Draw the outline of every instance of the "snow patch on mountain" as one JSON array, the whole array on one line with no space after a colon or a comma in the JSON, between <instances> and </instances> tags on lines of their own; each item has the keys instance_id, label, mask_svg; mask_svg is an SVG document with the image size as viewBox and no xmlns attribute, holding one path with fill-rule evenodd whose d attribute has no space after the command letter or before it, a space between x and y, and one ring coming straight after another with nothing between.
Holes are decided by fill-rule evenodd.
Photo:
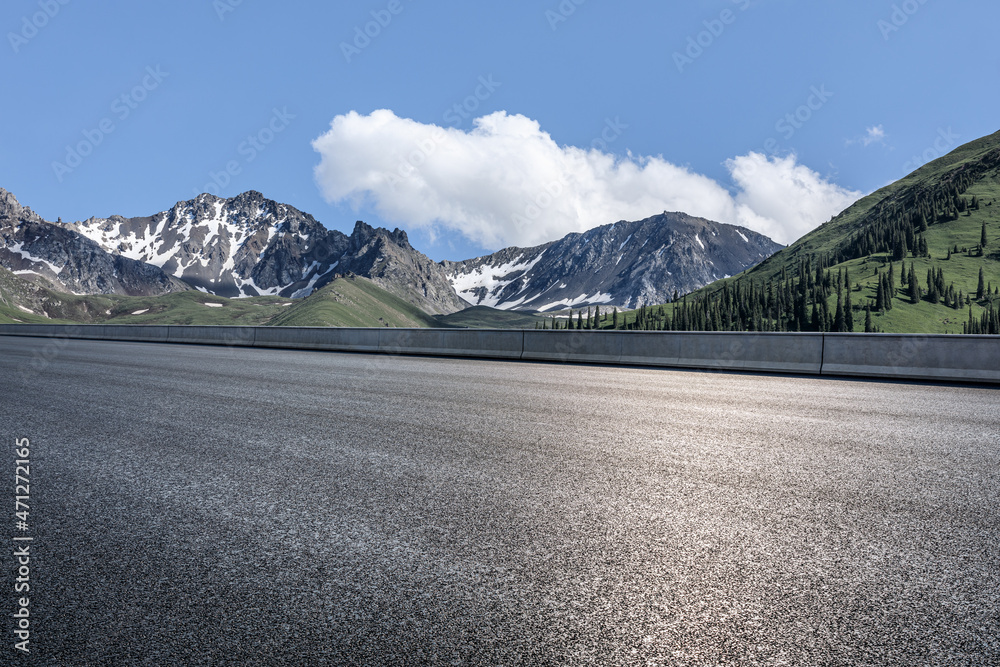
<instances>
[{"instance_id":1,"label":"snow patch on mountain","mask_svg":"<svg viewBox=\"0 0 1000 667\"><path fill-rule=\"evenodd\" d=\"M766 237L746 229L693 217L682 213L666 213L634 222L620 221L535 248L507 248L491 255L461 262L444 262L451 283L460 296L473 305L544 312L599 305L632 308L669 301L674 291L686 294L711 282L722 273L735 274L755 265L782 247ZM701 237L711 234L712 242L707 245Z\"/></svg>"},{"instance_id":2,"label":"snow patch on mountain","mask_svg":"<svg viewBox=\"0 0 1000 667\"><path fill-rule=\"evenodd\" d=\"M58 276L62 269L54 264L42 258L34 256L29 252L23 249L23 243L19 242L8 246L8 250L19 255L24 259L32 263L45 265L54 274Z\"/></svg>"},{"instance_id":3,"label":"snow patch on mountain","mask_svg":"<svg viewBox=\"0 0 1000 667\"><path fill-rule=\"evenodd\" d=\"M500 295L503 289L514 282L519 277L537 265L544 255L544 251L531 260L523 262L523 254L511 261L497 265L484 264L465 274L458 273L447 276L458 295L472 305L482 305L496 308L502 299ZM481 293L485 290L486 296L477 299L476 292ZM506 308L516 308L515 302L510 302ZM521 299L517 305L525 300Z\"/></svg>"}]
</instances>

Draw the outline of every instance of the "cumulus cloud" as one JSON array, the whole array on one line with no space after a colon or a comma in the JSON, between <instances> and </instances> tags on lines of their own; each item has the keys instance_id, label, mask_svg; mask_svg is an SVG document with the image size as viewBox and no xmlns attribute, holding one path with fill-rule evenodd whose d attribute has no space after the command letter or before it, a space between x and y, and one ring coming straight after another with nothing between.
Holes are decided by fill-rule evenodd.
<instances>
[{"instance_id":1,"label":"cumulus cloud","mask_svg":"<svg viewBox=\"0 0 1000 667\"><path fill-rule=\"evenodd\" d=\"M791 158L770 158L753 153L726 162L733 179L734 193L714 180L657 157L635 156L617 157L597 149L560 146L532 118L499 112L477 119L471 131L425 124L396 116L391 110L378 110L367 116L353 112L335 117L328 132L312 142L321 159L314 175L327 201L373 205L382 218L408 228L422 228L433 234L453 230L485 248L536 245L622 219L637 220L665 211L680 211L714 220L744 225L787 244L831 217L861 196L829 182Z\"/></svg>"},{"instance_id":2,"label":"cumulus cloud","mask_svg":"<svg viewBox=\"0 0 1000 667\"><path fill-rule=\"evenodd\" d=\"M824 179L820 174L798 163L795 156L769 158L761 154L753 152L747 155L728 160L726 165L737 187L735 198L737 209L736 224L740 224L769 236L779 242L787 244L801 237L860 199L861 193L845 189Z\"/></svg>"}]
</instances>

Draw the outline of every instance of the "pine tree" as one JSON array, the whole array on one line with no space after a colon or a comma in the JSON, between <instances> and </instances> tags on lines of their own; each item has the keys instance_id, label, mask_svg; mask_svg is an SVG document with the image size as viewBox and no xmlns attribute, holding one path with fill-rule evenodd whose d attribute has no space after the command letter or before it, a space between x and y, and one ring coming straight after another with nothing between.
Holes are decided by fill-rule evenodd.
<instances>
[{"instance_id":1,"label":"pine tree","mask_svg":"<svg viewBox=\"0 0 1000 667\"><path fill-rule=\"evenodd\" d=\"M844 306L845 312L845 330L848 332L854 332L853 308L850 288L845 293L845 302Z\"/></svg>"},{"instance_id":2,"label":"pine tree","mask_svg":"<svg viewBox=\"0 0 1000 667\"><path fill-rule=\"evenodd\" d=\"M871 308L866 306L865 329L865 333L873 333L873 328L871 314Z\"/></svg>"},{"instance_id":3,"label":"pine tree","mask_svg":"<svg viewBox=\"0 0 1000 667\"><path fill-rule=\"evenodd\" d=\"M987 237L986 224L987 223L983 222L981 232L981 238L980 245L983 249L987 247Z\"/></svg>"},{"instance_id":4,"label":"pine tree","mask_svg":"<svg viewBox=\"0 0 1000 667\"><path fill-rule=\"evenodd\" d=\"M892 259L896 261L904 259L907 253L905 238L902 234L898 234L896 240L892 254Z\"/></svg>"},{"instance_id":5,"label":"pine tree","mask_svg":"<svg viewBox=\"0 0 1000 667\"><path fill-rule=\"evenodd\" d=\"M619 327L619 312L616 306L613 311L613 318L612 323L613 329L617 330Z\"/></svg>"},{"instance_id":6,"label":"pine tree","mask_svg":"<svg viewBox=\"0 0 1000 667\"><path fill-rule=\"evenodd\" d=\"M978 284L976 296L976 300L982 300L985 294L984 275L982 266L979 271Z\"/></svg>"}]
</instances>

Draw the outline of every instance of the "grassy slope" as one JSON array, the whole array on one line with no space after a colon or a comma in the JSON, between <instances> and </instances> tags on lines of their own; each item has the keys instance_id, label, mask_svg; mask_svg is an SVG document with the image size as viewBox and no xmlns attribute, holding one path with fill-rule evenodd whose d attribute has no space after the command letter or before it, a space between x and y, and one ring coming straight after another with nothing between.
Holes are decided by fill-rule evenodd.
<instances>
[{"instance_id":1,"label":"grassy slope","mask_svg":"<svg viewBox=\"0 0 1000 667\"><path fill-rule=\"evenodd\" d=\"M292 300L275 297L260 297L249 299L225 299L193 290L154 297L132 297L116 295L75 295L58 292L25 280L0 267L0 322L59 322L137 324L202 324L209 325L242 324L246 325L263 324L280 314ZM209 307L205 303L219 303L220 307ZM132 314L140 311L148 311L138 315Z\"/></svg>"},{"instance_id":2,"label":"grassy slope","mask_svg":"<svg viewBox=\"0 0 1000 667\"><path fill-rule=\"evenodd\" d=\"M444 325L465 328L534 329L536 325L549 320L545 318L517 311L505 311L482 306L475 306L459 312L444 316L436 316L436 320Z\"/></svg>"},{"instance_id":3,"label":"grassy slope","mask_svg":"<svg viewBox=\"0 0 1000 667\"><path fill-rule=\"evenodd\" d=\"M939 181L944 175L969 162L977 160L982 154L1000 146L1000 132L964 145L945 156L925 165L909 175L863 198L834 218L742 275L765 280L779 274L784 266L790 270L796 267L800 257L830 252L843 240L865 225L867 215L878 203L895 198L909 188ZM963 195L969 200L975 194L984 197L975 190L975 186ZM968 223L964 216L961 220L943 224L953 224L961 226ZM978 244L980 228L977 223L973 245ZM703 289L712 291L719 281ZM979 213L991 213L992 209L983 208ZM927 240L931 243L932 235L928 233ZM932 247L931 256L936 256Z\"/></svg>"},{"instance_id":4,"label":"grassy slope","mask_svg":"<svg viewBox=\"0 0 1000 667\"><path fill-rule=\"evenodd\" d=\"M4 267L0 267L0 323L90 322L97 312L106 306L101 297L85 297L59 293L48 288L23 279L15 275Z\"/></svg>"},{"instance_id":5,"label":"grassy slope","mask_svg":"<svg viewBox=\"0 0 1000 667\"><path fill-rule=\"evenodd\" d=\"M407 327L430 327L441 326L434 318L407 302L380 288L366 279L358 277L338 279L282 312L267 323L276 326Z\"/></svg>"},{"instance_id":6,"label":"grassy slope","mask_svg":"<svg viewBox=\"0 0 1000 667\"><path fill-rule=\"evenodd\" d=\"M193 290L154 297L133 297L114 295L73 295L57 292L25 280L0 267L0 323L21 322L25 323L60 322L131 324L325 326L366 327L424 327L443 326L433 318L412 305L379 288L364 278L339 279L305 299L295 300L278 297L260 297L240 299L227 299Z\"/></svg>"},{"instance_id":7,"label":"grassy slope","mask_svg":"<svg viewBox=\"0 0 1000 667\"><path fill-rule=\"evenodd\" d=\"M242 299L228 299L195 291L188 291L154 297L112 297L112 304L102 322L118 324L220 325L262 325L289 309L295 302L290 299L275 297L258 297ZM205 304L220 304L217 308Z\"/></svg>"},{"instance_id":8,"label":"grassy slope","mask_svg":"<svg viewBox=\"0 0 1000 667\"><path fill-rule=\"evenodd\" d=\"M989 174L969 188L962 196L969 201L974 195L980 199L981 208L954 221L932 224L925 234L931 259L907 257L906 264L913 263L918 280L925 292L927 268L943 269L946 282L967 293L975 293L980 267L984 272L984 279L995 287L1000 286L1000 180ZM753 268L737 276L713 283L693 293L694 298L717 293L724 284L743 280L766 281L780 275L784 267L793 276L801 258L829 253L841 242L866 225L868 215L878 203L898 197L909 188L939 181L943 176L1000 146L1000 132L959 147L946 156L926 165L904 178L860 200L835 218ZM899 291L893 303L893 309L883 314L874 314L873 323L880 331L908 333L961 333L963 322L968 321L969 309L957 310L924 301L915 305ZM861 289L852 294L854 306L862 308L876 293L875 267L882 273L888 268L889 255L874 255L832 266L833 271L843 268L850 271L852 284L860 283ZM982 222L986 222L989 243L985 257L968 257L961 253L946 260L947 250L956 246L973 248L979 243ZM863 330L864 313L855 311L855 330ZM978 305L972 305L973 314L978 319L984 308ZM899 262L894 267L899 288ZM831 298L831 313L835 306L835 298Z\"/></svg>"}]
</instances>

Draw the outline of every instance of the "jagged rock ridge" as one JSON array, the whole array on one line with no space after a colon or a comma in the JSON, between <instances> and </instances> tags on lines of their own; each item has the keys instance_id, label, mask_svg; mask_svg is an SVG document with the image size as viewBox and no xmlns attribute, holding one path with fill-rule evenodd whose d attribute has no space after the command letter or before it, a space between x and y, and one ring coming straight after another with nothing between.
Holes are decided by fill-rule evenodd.
<instances>
[{"instance_id":1,"label":"jagged rock ridge","mask_svg":"<svg viewBox=\"0 0 1000 667\"><path fill-rule=\"evenodd\" d=\"M530 310L543 312L596 305L632 308L669 301L675 291L684 294L722 278L739 273L759 263L783 247L765 236L744 228L693 217L683 213L665 213L637 222L623 221L593 229L583 234L571 234L558 241L531 248L507 248L491 255L461 262L442 263L456 292L469 303L502 309Z\"/></svg>"},{"instance_id":2,"label":"jagged rock ridge","mask_svg":"<svg viewBox=\"0 0 1000 667\"><path fill-rule=\"evenodd\" d=\"M379 286L398 295L431 314L447 314L467 307L451 288L441 267L411 247L404 231L375 229L359 221L351 236L328 229L311 216L291 206L266 199L260 192L250 191L226 200L207 194L177 204L169 210L149 217L93 219L64 226L88 237L110 253L150 264L198 289L225 297L242 297L268 295L303 298L332 281L337 275L352 273L369 278Z\"/></svg>"},{"instance_id":3,"label":"jagged rock ridge","mask_svg":"<svg viewBox=\"0 0 1000 667\"><path fill-rule=\"evenodd\" d=\"M0 264L20 277L71 294L120 294L134 296L149 296L189 289L185 284L170 277L157 267L126 257L107 252L97 243L60 224L47 222L28 208L22 207L12 194L0 187Z\"/></svg>"}]
</instances>

